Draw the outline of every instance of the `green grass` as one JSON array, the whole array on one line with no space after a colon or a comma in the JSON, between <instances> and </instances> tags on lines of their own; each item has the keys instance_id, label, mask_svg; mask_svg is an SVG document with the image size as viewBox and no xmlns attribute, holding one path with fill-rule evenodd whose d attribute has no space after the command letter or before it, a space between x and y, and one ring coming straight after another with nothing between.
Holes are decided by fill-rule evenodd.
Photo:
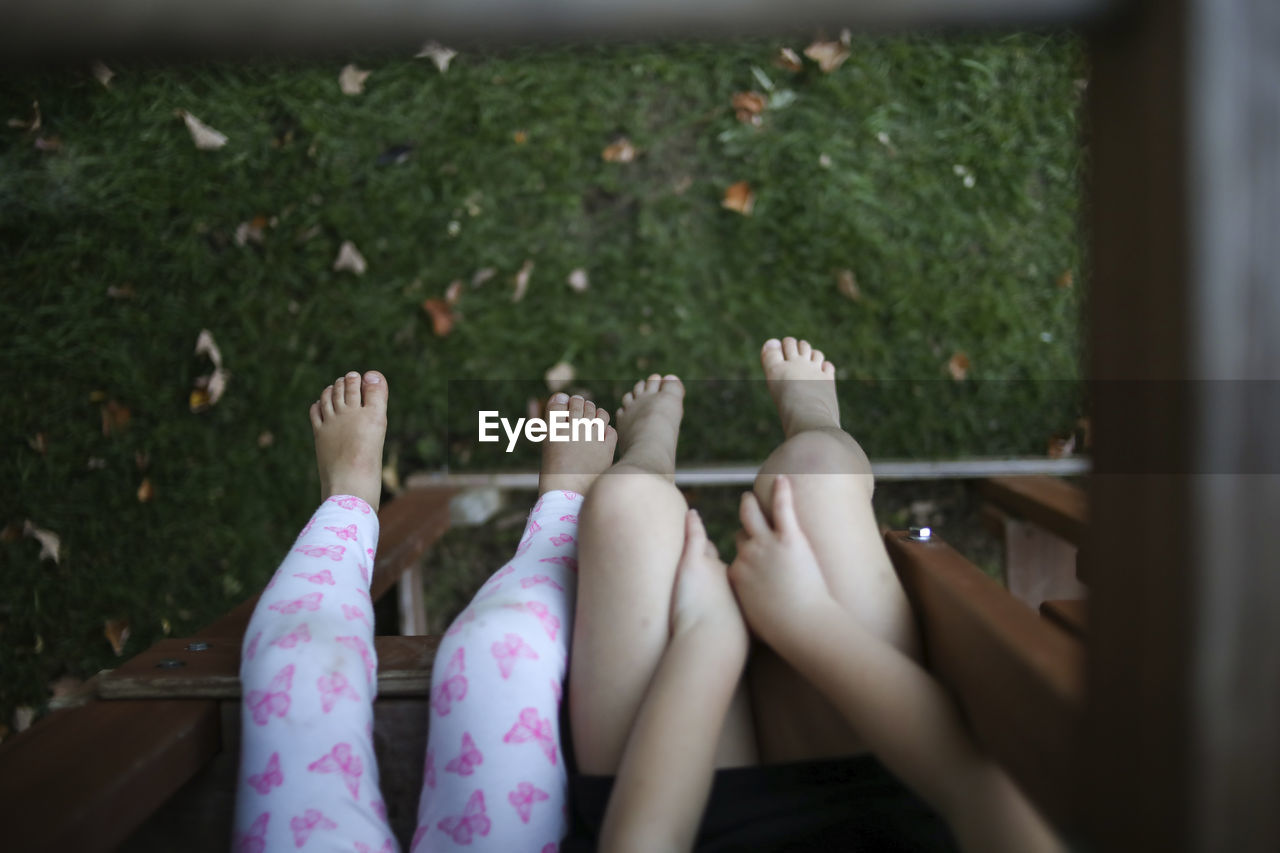
<instances>
[{"instance_id":1,"label":"green grass","mask_svg":"<svg viewBox=\"0 0 1280 853\"><path fill-rule=\"evenodd\" d=\"M342 96L334 63L170 68L119 67L109 90L79 71L12 76L0 83L3 116L25 116L34 98L63 149L40 153L20 130L0 128L0 328L10 403L0 408L0 524L28 519L63 536L62 563L39 562L33 540L1 543L0 720L21 704L42 705L49 679L114 665L102 620L131 619L130 655L163 635L188 635L263 583L318 494L305 409L322 386L347 369L381 368L393 388L388 445L403 472L461 462L467 451L445 435L472 424L477 394L523 408L521 394L478 380L534 380L561 358L576 365L581 384L609 406L635 378L652 370L679 372L692 386L680 451L685 462L759 459L780 436L757 376L760 341L783 333L809 336L840 366L846 423L874 457L1043 452L1048 434L1071 426L1077 413L1079 292L1054 284L1065 269L1082 279L1077 223L1079 45L1055 34L859 40L841 70L790 74L769 64L781 41L565 48L461 55L444 76L422 59L355 57L372 74L361 97ZM232 376L226 398L206 414L190 414L186 395L208 365L191 354L200 328L213 331ZM753 65L795 96L757 130L737 123L728 102L733 92L758 87ZM489 265L500 275L464 295L453 334L437 339L418 303ZM221 151L196 151L174 109L187 109L231 138ZM132 420L120 434L102 436L95 390L129 407ZM748 179L757 197L751 218L720 209L725 186ZM341 240L354 240L370 263L363 278L330 269ZM236 247L235 226L258 215L278 218L262 246ZM641 151L633 164L603 163L601 149L623 134ZM135 452L149 453L154 500L138 503ZM527 298L513 305L510 279L527 258L536 262ZM854 269L864 298L852 303L837 292L834 272ZM973 363L963 386L948 379L946 360L963 350ZM475 450L469 465L503 467L531 460ZM402 142L415 146L407 163L377 166L378 154ZM591 289L575 294L564 281L577 266L590 271ZM128 284L136 298L109 299L106 287ZM48 439L44 456L26 444L38 432ZM970 189L952 169L959 163L976 177Z\"/></svg>"}]
</instances>

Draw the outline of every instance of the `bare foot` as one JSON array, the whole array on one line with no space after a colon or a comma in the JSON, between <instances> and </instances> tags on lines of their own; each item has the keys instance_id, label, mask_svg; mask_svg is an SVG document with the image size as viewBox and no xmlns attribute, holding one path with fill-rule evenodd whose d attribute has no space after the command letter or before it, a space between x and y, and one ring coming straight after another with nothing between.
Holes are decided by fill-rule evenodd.
<instances>
[{"instance_id":1,"label":"bare foot","mask_svg":"<svg viewBox=\"0 0 1280 853\"><path fill-rule=\"evenodd\" d=\"M652 373L647 379L638 381L631 392L624 395L622 405L617 414L622 452L619 461L660 474L674 481L676 448L680 423L683 415L684 386L675 375L660 376Z\"/></svg>"},{"instance_id":2,"label":"bare foot","mask_svg":"<svg viewBox=\"0 0 1280 853\"><path fill-rule=\"evenodd\" d=\"M552 490L563 490L585 495L594 479L612 464L617 438L617 431L610 425L608 411L597 407L595 403L580 396L557 393L550 398L545 409L548 422L552 411L568 411L570 416L569 426L571 439L577 435L577 439L566 442L544 441L538 489L539 495ZM597 428L582 424L575 434L575 424L593 420L603 423L603 441L594 440Z\"/></svg>"},{"instance_id":3,"label":"bare foot","mask_svg":"<svg viewBox=\"0 0 1280 853\"><path fill-rule=\"evenodd\" d=\"M386 429L386 411L389 393L385 377L376 371L365 372L364 376L354 371L336 380L333 385L325 388L309 412L314 434L323 501L334 495L355 495L377 510L380 497L383 442Z\"/></svg>"},{"instance_id":4,"label":"bare foot","mask_svg":"<svg viewBox=\"0 0 1280 853\"><path fill-rule=\"evenodd\" d=\"M835 383L835 366L825 359L822 352L811 347L808 341L787 337L781 340L771 338L763 345L761 357L768 386L780 416L785 436L789 438L799 432L817 428L840 428L839 412Z\"/></svg>"}]
</instances>

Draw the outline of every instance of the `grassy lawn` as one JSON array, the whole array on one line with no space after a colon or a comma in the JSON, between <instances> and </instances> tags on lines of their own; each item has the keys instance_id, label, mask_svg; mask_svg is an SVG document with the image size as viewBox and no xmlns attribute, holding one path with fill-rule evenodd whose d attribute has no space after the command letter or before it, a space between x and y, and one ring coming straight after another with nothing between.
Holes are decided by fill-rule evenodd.
<instances>
[{"instance_id":1,"label":"grassy lawn","mask_svg":"<svg viewBox=\"0 0 1280 853\"><path fill-rule=\"evenodd\" d=\"M387 448L401 473L444 466L528 467L533 459L467 447L477 400L520 414L551 364L571 362L581 386L611 407L633 379L653 370L679 373L692 386L680 448L685 462L760 459L781 436L757 376L759 343L781 333L808 336L839 366L846 424L874 458L1044 453L1047 436L1075 423L1081 261L1077 230L1081 52L1074 40L1049 34L858 40L839 70L789 72L771 64L782 41L516 50L459 56L444 75L426 60L365 56L324 63L166 68L119 66L108 89L80 70L10 77L0 82L3 116L25 118L38 98L42 129L0 128L0 328L10 403L0 408L0 526L29 520L62 536L61 562L40 561L35 541L6 535L0 546L0 721L20 705L43 706L52 678L87 675L118 660L103 634L104 619L129 619L128 656L164 636L189 634L262 585L318 496L306 407L342 371L377 367L389 376L392 400ZM232 378L221 402L199 415L188 408L193 381L211 367L192 351L201 328L212 331ZM419 304L463 280L452 333L440 338ZM175 110L186 109L230 138L219 151L196 150ZM751 88L774 98L758 128L735 119L731 95ZM748 180L756 196L750 217L720 207L727 186ZM342 95L337 71L349 60L372 72L361 96ZM340 244L350 239L368 261L364 276L332 269ZM637 149L633 163L604 162L601 150L622 135ZM264 219L262 242L237 245L237 225ZM112 401L131 415L104 435L101 408ZM851 300L836 287L838 270L852 270L861 296ZM513 303L513 276L531 260L527 296ZM971 365L960 383L947 370L957 352ZM579 267L590 275L585 292L565 284ZM59 151L36 150L37 133L60 141ZM476 288L469 282L484 267L497 273ZM154 489L149 502L137 499L144 476ZM402 163L386 152L410 146Z\"/></svg>"}]
</instances>

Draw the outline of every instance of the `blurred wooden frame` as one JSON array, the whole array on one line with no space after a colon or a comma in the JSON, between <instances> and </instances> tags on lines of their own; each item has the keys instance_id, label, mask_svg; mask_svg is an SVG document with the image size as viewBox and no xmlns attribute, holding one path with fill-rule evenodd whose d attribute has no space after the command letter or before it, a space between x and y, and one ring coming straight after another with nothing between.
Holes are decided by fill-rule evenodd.
<instances>
[{"instance_id":1,"label":"blurred wooden frame","mask_svg":"<svg viewBox=\"0 0 1280 853\"><path fill-rule=\"evenodd\" d=\"M976 729L1005 740L999 752L1047 812L1091 850L1270 851L1280 849L1280 624L1273 613L1280 602L1280 408L1240 394L1234 380L1280 380L1280 62L1280 5L1272 0L1136 0L1126 3L905 0L880 4L794 3L740 8L719 4L650 4L642 26L628 27L636 2L609 7L618 13L575 20L561 14L584 3L530 3L524 16L492 15L493 3L385 4L417 16L393 43L428 34L480 42L532 38L672 34L708 35L847 25L868 29L909 25L1083 25L1092 68L1087 95L1088 178L1087 229L1092 248L1086 318L1093 397L1094 471L1088 482L1091 515L1083 546L1091 594L1080 726L1064 725L1054 741L1032 732L1009 739L980 719L982 702L960 698ZM26 850L110 848L217 751L221 728L214 700L121 700L101 702L116 722L83 727L62 711L0 748L0 797L11 842ZM232 45L316 49L339 44L320 27L299 34L288 15L298 4L270 4L273 25L263 22L262 3L137 4L163 10L147 21L127 17L125 0L90 4L7 5L0 41L10 64L60 57L87 60L122 50L216 54ZM1020 744L1039 744L1066 767L1056 781L1008 756ZM78 750L94 759L61 778L43 757ZM1152 393L1162 381L1177 388L1161 405L1134 405L1133 382ZM351 40L386 41L385 19L351 29ZM1073 688L1048 694L1052 715L1074 707ZM908 546L890 541L901 565L911 564ZM97 8L70 30L66 14ZM353 20L355 4L328 4L333 9ZM170 11L204 14L172 24ZM942 577L919 563L921 577Z\"/></svg>"}]
</instances>

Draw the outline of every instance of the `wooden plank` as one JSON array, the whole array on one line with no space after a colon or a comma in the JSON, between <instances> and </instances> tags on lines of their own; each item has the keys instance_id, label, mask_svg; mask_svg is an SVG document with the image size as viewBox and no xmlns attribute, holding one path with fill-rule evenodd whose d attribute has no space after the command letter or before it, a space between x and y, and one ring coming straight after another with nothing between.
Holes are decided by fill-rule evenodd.
<instances>
[{"instance_id":1,"label":"wooden plank","mask_svg":"<svg viewBox=\"0 0 1280 853\"><path fill-rule=\"evenodd\" d=\"M1076 820L1075 778L1084 695L1084 651L1082 645L1042 619L939 539L913 543L900 531L885 534L885 545L911 602L920 627L928 665L932 673L952 692L980 744L1005 768L1049 818L1062 827L1071 827Z\"/></svg>"},{"instance_id":2,"label":"wooden plank","mask_svg":"<svg viewBox=\"0 0 1280 853\"><path fill-rule=\"evenodd\" d=\"M979 481L978 490L982 497L1010 515L1035 523L1077 547L1084 539L1088 521L1088 508L1086 494L1082 488L1057 478L1036 476L1032 477L1004 477L990 478Z\"/></svg>"},{"instance_id":3,"label":"wooden plank","mask_svg":"<svg viewBox=\"0 0 1280 853\"><path fill-rule=\"evenodd\" d=\"M216 702L158 701L99 702L51 714L26 732L0 746L0 803L4 804L4 849L19 851L111 851L218 752L220 736Z\"/></svg>"},{"instance_id":4,"label":"wooden plank","mask_svg":"<svg viewBox=\"0 0 1280 853\"><path fill-rule=\"evenodd\" d=\"M397 586L400 622L399 633L403 636L412 636L425 635L427 631L426 622L425 595L421 566L417 563L403 573Z\"/></svg>"},{"instance_id":5,"label":"wooden plank","mask_svg":"<svg viewBox=\"0 0 1280 853\"><path fill-rule=\"evenodd\" d=\"M1042 616L1078 638L1083 639L1087 632L1087 600L1083 599L1044 600L1039 609Z\"/></svg>"},{"instance_id":6,"label":"wooden plank","mask_svg":"<svg viewBox=\"0 0 1280 853\"><path fill-rule=\"evenodd\" d=\"M374 601L378 600L397 582L405 571L416 565L430 547L448 530L450 522L449 501L454 492L450 489L410 489L403 492L380 510L380 541L371 582L370 594Z\"/></svg>"},{"instance_id":7,"label":"wooden plank","mask_svg":"<svg viewBox=\"0 0 1280 853\"><path fill-rule=\"evenodd\" d=\"M210 647L193 651L190 639L165 639L101 678L98 695L103 699L184 698L228 699L240 696L240 640L236 638L203 640ZM429 690L433 660L439 641L439 636L379 636L374 639L378 663L378 696L425 696Z\"/></svg>"}]
</instances>

